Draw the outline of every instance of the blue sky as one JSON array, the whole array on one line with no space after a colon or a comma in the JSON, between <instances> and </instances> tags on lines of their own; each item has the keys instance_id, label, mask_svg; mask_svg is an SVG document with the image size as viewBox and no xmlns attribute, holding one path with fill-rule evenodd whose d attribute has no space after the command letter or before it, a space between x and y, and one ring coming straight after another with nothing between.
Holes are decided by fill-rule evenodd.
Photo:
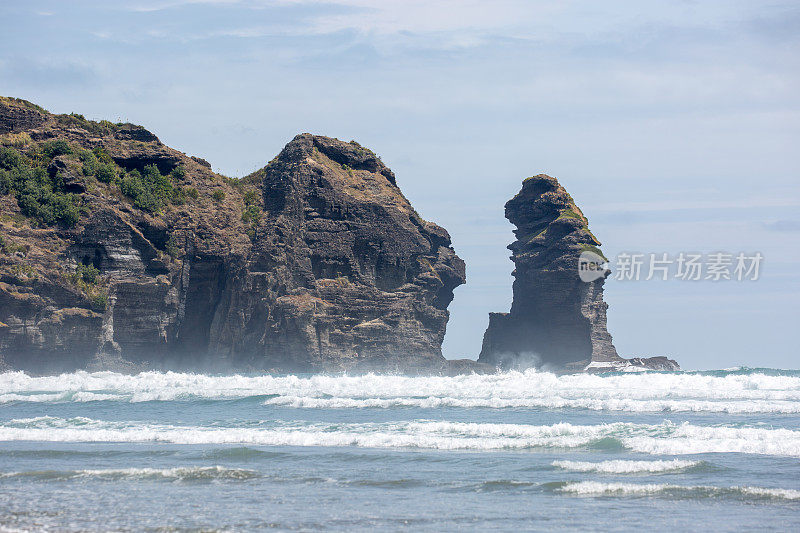
<instances>
[{"instance_id":1,"label":"blue sky","mask_svg":"<svg viewBox=\"0 0 800 533\"><path fill-rule=\"evenodd\" d=\"M560 179L583 210L609 258L620 252L760 251L765 257L759 282L608 281L609 327L620 353L627 356L669 355L688 368L718 368L738 365L797 367L797 298L800 294L800 33L800 5L790 1L493 1L236 0L24 1L0 3L0 94L24 97L52 110L144 124L172 147L207 158L219 172L241 177L269 161L295 134L306 131L357 141L375 150L396 173L402 190L423 216L446 227L468 267L468 284L457 290L444 351L448 357L476 357L490 311L507 311L511 300L510 226L503 217L503 204L518 191L523 178L543 171Z\"/></svg>"}]
</instances>

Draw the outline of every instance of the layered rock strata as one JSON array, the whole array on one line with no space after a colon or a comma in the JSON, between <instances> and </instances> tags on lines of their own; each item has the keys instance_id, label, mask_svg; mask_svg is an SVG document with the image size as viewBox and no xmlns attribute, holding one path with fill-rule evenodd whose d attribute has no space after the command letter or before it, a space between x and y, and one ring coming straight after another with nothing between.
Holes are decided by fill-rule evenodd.
<instances>
[{"instance_id":1,"label":"layered rock strata","mask_svg":"<svg viewBox=\"0 0 800 533\"><path fill-rule=\"evenodd\" d=\"M79 368L133 370L151 368L267 370L275 372L361 370L446 373L488 368L471 362L447 362L440 352L454 289L465 282L465 265L453 250L447 231L419 216L398 188L395 176L374 153L356 143L308 134L297 135L268 166L238 181L214 173L207 162L164 146L155 135L136 125L86 121L81 115L53 115L23 100L0 98L0 171L4 186L0 200L0 367L55 373Z\"/></svg>"}]
</instances>

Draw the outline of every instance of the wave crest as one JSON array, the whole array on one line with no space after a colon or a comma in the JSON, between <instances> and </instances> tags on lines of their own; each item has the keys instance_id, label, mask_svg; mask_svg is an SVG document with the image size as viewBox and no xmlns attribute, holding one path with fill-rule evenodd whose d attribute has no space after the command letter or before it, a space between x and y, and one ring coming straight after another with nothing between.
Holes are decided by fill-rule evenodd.
<instances>
[{"instance_id":1,"label":"wave crest","mask_svg":"<svg viewBox=\"0 0 800 533\"><path fill-rule=\"evenodd\" d=\"M224 480L240 481L259 477L258 473L252 470L229 468L218 466L199 467L149 468L103 469L91 469L62 471L54 470L9 472L0 474L0 478L31 478L50 481L59 480L70 480L78 478L89 478L109 480L159 480L183 482L187 481Z\"/></svg>"},{"instance_id":2,"label":"wave crest","mask_svg":"<svg viewBox=\"0 0 800 533\"><path fill-rule=\"evenodd\" d=\"M674 459L672 460L640 461L630 460L612 460L597 462L592 462L570 461L566 460L553 462L552 466L568 471L579 472L593 472L607 474L626 474L680 472L703 464L703 461L695 461Z\"/></svg>"},{"instance_id":3,"label":"wave crest","mask_svg":"<svg viewBox=\"0 0 800 533\"><path fill-rule=\"evenodd\" d=\"M660 484L606 483L592 481L584 481L582 482L569 482L562 484L555 489L558 492L578 495L591 496L663 496L679 498L719 498L723 497L742 499L800 501L800 491L796 490L775 488L749 487L686 486L682 485Z\"/></svg>"},{"instance_id":4,"label":"wave crest","mask_svg":"<svg viewBox=\"0 0 800 533\"><path fill-rule=\"evenodd\" d=\"M415 407L420 408L489 408L574 409L646 412L800 413L800 376L796 372L738 371L720 371L708 373L652 373L602 376L583 374L559 376L549 373L530 370L492 375L471 375L451 377L416 377L375 375L353 376L243 376L239 375L221 376L168 372L147 372L134 375L126 375L109 372L77 372L58 376L32 377L20 372L0 373L0 403L17 402L40 402L45 403L110 401L125 402L216 400L252 400L275 406L316 409L391 408Z\"/></svg>"},{"instance_id":5,"label":"wave crest","mask_svg":"<svg viewBox=\"0 0 800 533\"><path fill-rule=\"evenodd\" d=\"M180 426L131 422L102 421L82 418L62 419L51 417L40 417L28 419L15 419L0 423L0 440L13 441L68 442L158 442L180 444L224 444L286 446L393 448L411 448L437 450L563 449L609 447L609 443L636 452L657 455L680 455L706 453L741 453L800 457L800 430L742 427L711 427L665 421L659 424L616 423L592 425L577 425L566 423L546 425L419 421L356 423L335 423L265 421L256 425L250 424L224 426Z\"/></svg>"}]
</instances>

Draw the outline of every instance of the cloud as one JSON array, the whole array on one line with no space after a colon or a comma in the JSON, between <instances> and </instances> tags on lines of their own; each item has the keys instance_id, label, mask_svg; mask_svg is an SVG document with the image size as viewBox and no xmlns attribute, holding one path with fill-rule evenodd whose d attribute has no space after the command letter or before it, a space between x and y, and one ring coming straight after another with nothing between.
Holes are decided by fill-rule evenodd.
<instances>
[{"instance_id":1,"label":"cloud","mask_svg":"<svg viewBox=\"0 0 800 533\"><path fill-rule=\"evenodd\" d=\"M27 84L35 87L50 86L81 86L90 84L96 79L97 75L93 67L84 63L65 61L58 61L28 58L16 58L0 62L0 70L7 79L13 80L18 83Z\"/></svg>"},{"instance_id":2,"label":"cloud","mask_svg":"<svg viewBox=\"0 0 800 533\"><path fill-rule=\"evenodd\" d=\"M173 3L232 3L252 9L281 6L305 6L312 12L323 6L349 8L347 13L324 13L314 18L307 31L318 33L329 33L344 30L355 30L374 36L394 35L403 33L420 34L444 32L464 32L474 35L485 33L513 38L558 39L579 35L598 35L621 32L631 28L638 31L661 27L687 28L700 30L697 34L738 25L737 20L752 22L758 20L762 10L741 0L709 0L700 5L690 1L682 5L669 1L656 2L634 6L624 0L610 0L597 7L594 2L557 2L550 0L496 0L487 5L484 0L363 0L228 0L175 0Z\"/></svg>"},{"instance_id":3,"label":"cloud","mask_svg":"<svg viewBox=\"0 0 800 533\"><path fill-rule=\"evenodd\" d=\"M154 12L177 8L186 6L199 5L233 5L240 4L241 0L163 0L165 1L143 2L130 6L126 6L122 8L129 11L145 13Z\"/></svg>"},{"instance_id":4,"label":"cloud","mask_svg":"<svg viewBox=\"0 0 800 533\"><path fill-rule=\"evenodd\" d=\"M604 70L604 62L633 65L645 75L638 83L648 83L647 72L658 81L664 78L656 65L672 65L679 69L696 64L700 69L716 68L715 72L698 78L718 78L727 90L740 85L734 79L755 52L742 41L745 33L752 35L776 24L793 27L793 23L765 18L764 11L741 0L708 0L702 3L664 1L633 5L621 0L609 0L598 7L592 2L558 2L550 0L496 0L488 4L483 0L232 0L142 0L116 8L151 16L148 21L152 34L122 30L112 39L129 44L157 40L182 43L229 38L258 43L264 39L331 36L339 41L331 50L336 56L349 46L357 51L366 45L383 57L430 51L443 53L509 47L508 54L522 53L522 60L545 56L553 59L548 65L534 65L540 70L561 67L557 60L584 62L575 68ZM687 83L670 83L664 92L670 94L686 89L693 95L709 86L714 91L719 84L691 83L699 77L690 72ZM324 60L328 46L320 49L313 45L299 52L313 62ZM719 64L719 42L725 42L729 61ZM156 12L180 9L181 13L167 19ZM750 71L747 76L765 83L769 78ZM285 45L272 41L271 49Z\"/></svg>"},{"instance_id":5,"label":"cloud","mask_svg":"<svg viewBox=\"0 0 800 533\"><path fill-rule=\"evenodd\" d=\"M689 200L613 203L593 205L593 211L600 213L639 212L645 212L649 213L667 211L723 209L744 209L789 207L800 208L800 199L782 198L746 198L731 201L723 200L701 200L697 201Z\"/></svg>"},{"instance_id":6,"label":"cloud","mask_svg":"<svg viewBox=\"0 0 800 533\"><path fill-rule=\"evenodd\" d=\"M314 20L313 31L320 33L329 33L351 29L376 36L400 34L406 32L414 34L449 32L466 30L474 34L517 26L522 27L525 22L532 22L534 12L537 17L546 17L551 13L561 9L550 2L524 2L520 0L496 0L488 10L485 2L474 0L442 0L435 2L424 0L388 0L381 2L372 2L365 0L336 0L335 5L350 7L359 14L338 14L322 16ZM302 5L311 5L325 3L315 0L295 0L287 2Z\"/></svg>"},{"instance_id":7,"label":"cloud","mask_svg":"<svg viewBox=\"0 0 800 533\"><path fill-rule=\"evenodd\" d=\"M620 1L603 3L604 16L585 5L547 0L494 0L489 8L484 0L380 0L277 0L144 0L137 4L120 8L126 10L144 13L189 7L205 7L231 11L246 11L292 8L299 16L293 25L306 34L327 34L350 30L377 38L384 36L450 33L463 33L462 40L474 40L477 36L487 34L509 38L534 39L582 35L596 35L632 26L643 26L655 22L668 25L673 21L685 25L685 18L675 17L670 6L652 9L631 9L629 4ZM256 24L235 31L256 37L261 35ZM706 26L709 18L701 16L692 26ZM242 18L251 23L259 19L252 13Z\"/></svg>"},{"instance_id":8,"label":"cloud","mask_svg":"<svg viewBox=\"0 0 800 533\"><path fill-rule=\"evenodd\" d=\"M774 42L789 41L795 41L800 39L800 9L795 4L788 8L778 9L776 13L771 13L767 15L760 13L743 24L745 30L762 39Z\"/></svg>"},{"instance_id":9,"label":"cloud","mask_svg":"<svg viewBox=\"0 0 800 533\"><path fill-rule=\"evenodd\" d=\"M771 231L782 232L800 232L800 220L778 220L773 222L765 224L765 228Z\"/></svg>"}]
</instances>

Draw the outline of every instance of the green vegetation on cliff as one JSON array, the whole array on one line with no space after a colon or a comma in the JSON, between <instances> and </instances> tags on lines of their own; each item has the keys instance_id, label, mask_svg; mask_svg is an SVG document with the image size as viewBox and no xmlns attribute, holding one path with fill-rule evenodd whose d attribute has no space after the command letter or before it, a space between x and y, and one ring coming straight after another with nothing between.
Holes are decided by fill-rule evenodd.
<instances>
[{"instance_id":1,"label":"green vegetation on cliff","mask_svg":"<svg viewBox=\"0 0 800 533\"><path fill-rule=\"evenodd\" d=\"M161 211L167 203L181 205L186 202L186 193L181 189L174 186L173 174L163 176L156 165L147 165L141 173L137 170L133 170L122 178L119 185L121 192L133 201L134 206L151 213L155 213ZM181 172L177 169L172 173Z\"/></svg>"},{"instance_id":2,"label":"green vegetation on cliff","mask_svg":"<svg viewBox=\"0 0 800 533\"><path fill-rule=\"evenodd\" d=\"M108 292L106 288L100 285L100 273L97 268L91 265L78 264L76 270L67 276L70 282L78 288L90 302L90 307L95 311L104 311L108 303Z\"/></svg>"},{"instance_id":3,"label":"green vegetation on cliff","mask_svg":"<svg viewBox=\"0 0 800 533\"><path fill-rule=\"evenodd\" d=\"M260 208L257 204L258 198L256 191L250 190L243 195L243 199L245 207L242 213L241 220L249 225L255 226L259 223L262 214Z\"/></svg>"},{"instance_id":4,"label":"green vegetation on cliff","mask_svg":"<svg viewBox=\"0 0 800 533\"><path fill-rule=\"evenodd\" d=\"M70 147L63 141L43 143L40 151L34 153L32 158L15 149L0 146L0 194L14 194L22 214L35 220L42 225L51 225L60 223L68 227L75 225L79 219L78 201L74 194L68 193L64 190L63 176L59 173L49 173L46 168L54 156L69 153Z\"/></svg>"},{"instance_id":5,"label":"green vegetation on cliff","mask_svg":"<svg viewBox=\"0 0 800 533\"><path fill-rule=\"evenodd\" d=\"M283 371L370 369L392 364L394 369L437 370L450 367L440 353L453 289L465 281L464 264L454 253L446 230L421 219L398 189L393 173L368 149L331 138L302 134L292 140L273 163L240 181L214 172L205 160L171 149L143 127L95 123L77 115L53 115L16 101L0 99L0 193L0 302L3 339L0 361L10 353L20 365L80 368L112 361L130 368L158 364L192 353L213 363L217 339L233 365L244 369ZM59 209L65 200L68 217ZM316 149L321 162L311 159Z\"/></svg>"},{"instance_id":6,"label":"green vegetation on cliff","mask_svg":"<svg viewBox=\"0 0 800 533\"><path fill-rule=\"evenodd\" d=\"M74 226L80 217L81 194L66 191L65 176L68 172L67 168L52 165L56 158L65 157L68 164L73 164L86 179L95 178L100 183L119 188L120 192L131 200L134 206L152 214L160 212L167 204L182 205L190 198L197 198L196 190L185 191L175 183L185 175L184 167L178 166L169 175L163 175L156 165L148 165L141 171L134 169L128 172L116 164L106 149L99 145L92 150L75 147L63 139L56 139L38 143L31 142L29 136L20 149L0 145L0 195L13 194L23 215L44 226L59 224L69 227Z\"/></svg>"},{"instance_id":7,"label":"green vegetation on cliff","mask_svg":"<svg viewBox=\"0 0 800 533\"><path fill-rule=\"evenodd\" d=\"M582 252L588 251L593 253L597 255L603 259L603 260L608 261L608 259L598 247L594 245L586 243L581 243L580 246Z\"/></svg>"}]
</instances>

